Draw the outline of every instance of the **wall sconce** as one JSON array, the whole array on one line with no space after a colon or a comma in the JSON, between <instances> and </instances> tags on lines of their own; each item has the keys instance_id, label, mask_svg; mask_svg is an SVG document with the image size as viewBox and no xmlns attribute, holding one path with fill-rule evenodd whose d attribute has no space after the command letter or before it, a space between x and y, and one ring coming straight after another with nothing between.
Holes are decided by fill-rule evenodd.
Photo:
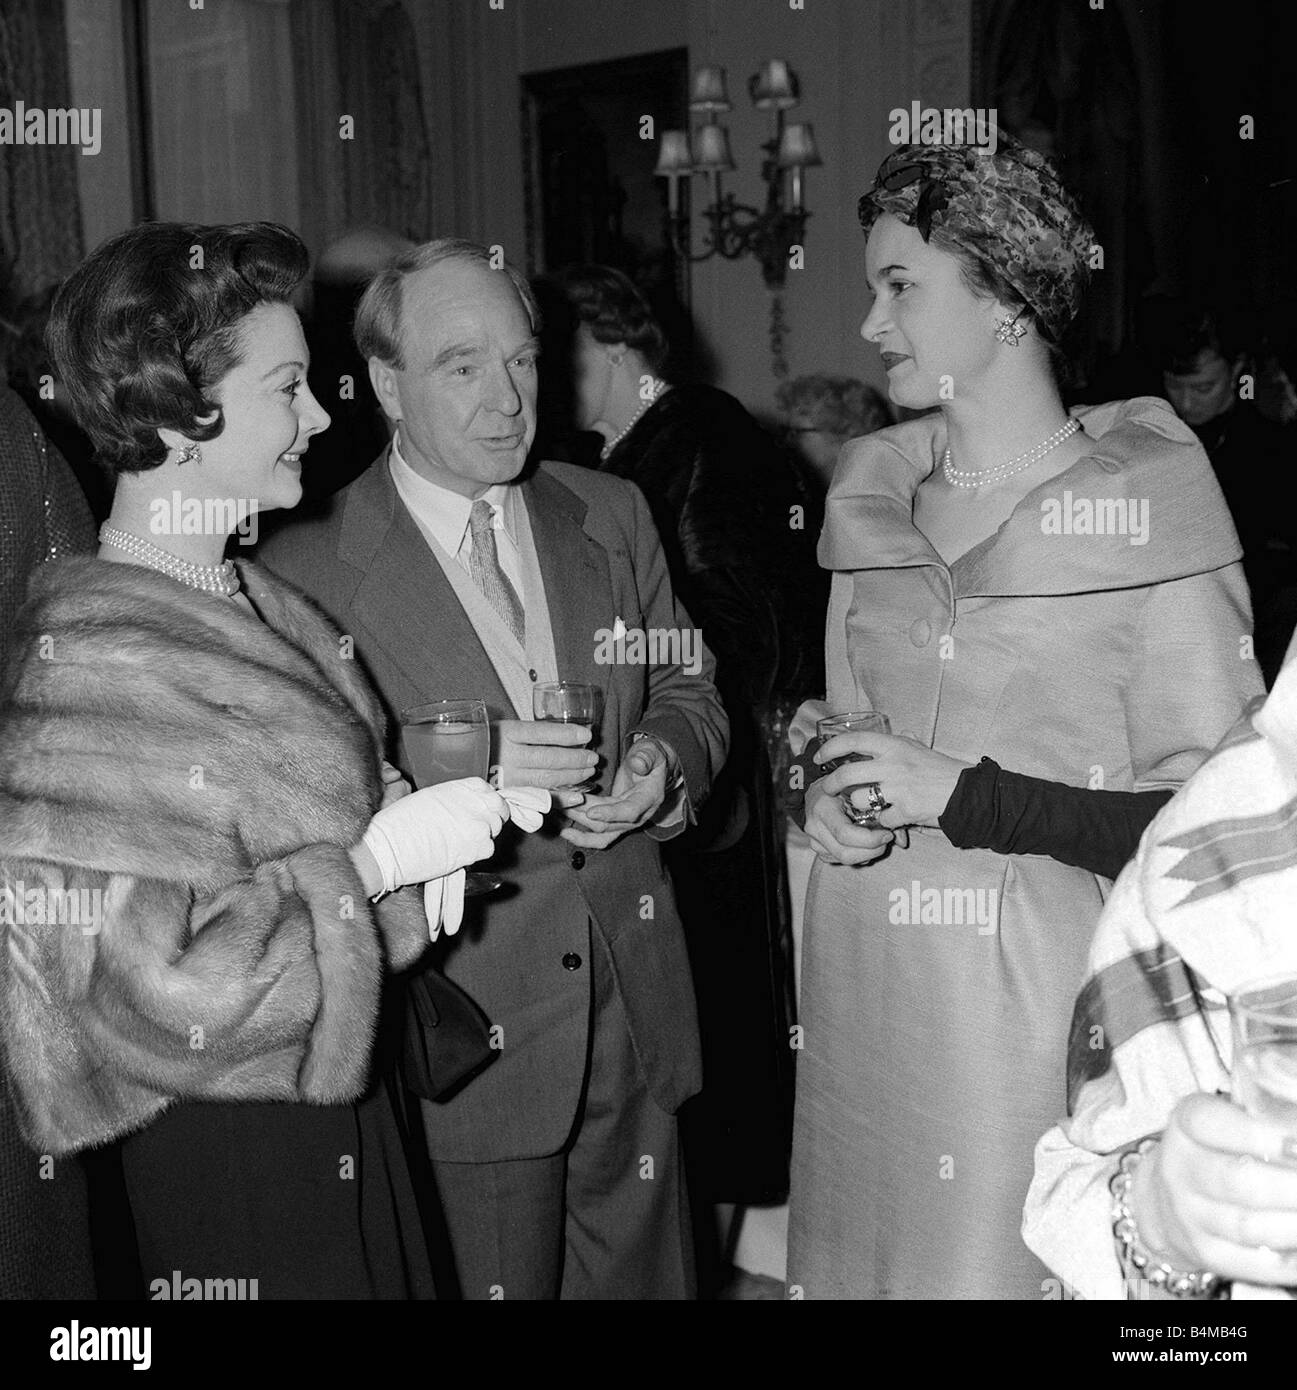
<instances>
[{"instance_id":1,"label":"wall sconce","mask_svg":"<svg viewBox=\"0 0 1297 1390\"><path fill-rule=\"evenodd\" d=\"M771 59L748 81L749 93L755 107L772 112L772 138L763 145L762 176L768 189L764 211L737 202L732 193L722 193L721 175L735 170L726 129L718 123L718 114L731 109L723 67L701 66L695 74L690 110L705 118L696 131L670 130L662 132L655 174L667 180L667 220L670 242L681 261L700 262L718 254L732 260L750 253L759 260L766 285L776 289L784 284L791 246L802 243L808 213L804 204L804 176L806 168L822 165L809 123L785 124L785 111L799 104L798 80L783 59ZM693 254L687 181L695 174L711 175L712 199L703 212L708 228L702 252ZM681 194L680 180L686 180L685 197Z\"/></svg>"}]
</instances>

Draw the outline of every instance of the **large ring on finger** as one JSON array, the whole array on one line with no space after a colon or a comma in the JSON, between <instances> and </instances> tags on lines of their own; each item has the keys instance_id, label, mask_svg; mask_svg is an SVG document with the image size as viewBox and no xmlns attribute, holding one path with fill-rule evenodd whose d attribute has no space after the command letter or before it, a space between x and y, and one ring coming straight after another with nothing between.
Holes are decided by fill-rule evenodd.
<instances>
[{"instance_id":1,"label":"large ring on finger","mask_svg":"<svg viewBox=\"0 0 1297 1390\"><path fill-rule=\"evenodd\" d=\"M869 782L847 790L840 794L841 803L846 814L853 824L874 830L881 828L878 818L881 812L891 807L882 794L880 783ZM852 793L858 790L864 790L868 796L868 807L862 811L855 805Z\"/></svg>"}]
</instances>

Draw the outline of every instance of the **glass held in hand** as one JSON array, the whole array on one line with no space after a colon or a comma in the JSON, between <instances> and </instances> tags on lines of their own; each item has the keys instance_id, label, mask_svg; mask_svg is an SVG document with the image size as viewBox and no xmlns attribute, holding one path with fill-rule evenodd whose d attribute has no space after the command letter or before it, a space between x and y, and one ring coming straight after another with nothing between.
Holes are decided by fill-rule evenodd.
<instances>
[{"instance_id":1,"label":"glass held in hand","mask_svg":"<svg viewBox=\"0 0 1297 1390\"><path fill-rule=\"evenodd\" d=\"M823 742L849 732L891 733L890 721L887 716L876 711L833 714L817 721L817 733ZM871 812L859 810L850 796L856 786L868 785L870 779L862 775L859 782L839 793L839 800L844 812L853 824L868 828ZM821 763L821 767L830 772L849 763L873 761L867 754L850 753Z\"/></svg>"},{"instance_id":2,"label":"glass held in hand","mask_svg":"<svg viewBox=\"0 0 1297 1390\"><path fill-rule=\"evenodd\" d=\"M1259 980L1237 990L1229 997L1232 1043L1232 1098L1251 1116L1274 1123L1297 1137L1297 976L1289 975ZM1297 1287L1282 1288L1235 1282L1231 1296L1238 1299L1297 1297Z\"/></svg>"},{"instance_id":3,"label":"glass held in hand","mask_svg":"<svg viewBox=\"0 0 1297 1390\"><path fill-rule=\"evenodd\" d=\"M407 763L416 785L421 788L472 777L487 779L490 765L490 726L484 701L479 699L433 701L406 709L401 716L401 737ZM492 874L470 870L466 875L465 895L493 893L501 887L501 880Z\"/></svg>"},{"instance_id":4,"label":"glass held in hand","mask_svg":"<svg viewBox=\"0 0 1297 1390\"><path fill-rule=\"evenodd\" d=\"M1297 976L1281 976L1252 983L1234 993L1229 999L1233 1045L1232 1073L1234 1098L1250 1115L1273 1122L1297 1137Z\"/></svg>"},{"instance_id":5,"label":"glass held in hand","mask_svg":"<svg viewBox=\"0 0 1297 1390\"><path fill-rule=\"evenodd\" d=\"M533 716L537 721L568 723L582 725L590 728L592 749L597 728L603 712L603 691L595 685L566 681L539 683L533 687ZM596 772L570 789L577 791L590 791L598 784L598 773Z\"/></svg>"}]
</instances>

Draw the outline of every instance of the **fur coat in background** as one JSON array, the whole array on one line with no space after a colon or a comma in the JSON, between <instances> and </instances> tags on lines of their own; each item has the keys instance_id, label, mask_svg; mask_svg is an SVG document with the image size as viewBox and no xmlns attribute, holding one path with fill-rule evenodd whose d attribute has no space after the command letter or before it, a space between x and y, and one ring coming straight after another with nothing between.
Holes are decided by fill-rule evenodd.
<instances>
[{"instance_id":1,"label":"fur coat in background","mask_svg":"<svg viewBox=\"0 0 1297 1390\"><path fill-rule=\"evenodd\" d=\"M343 1103L365 1092L384 965L401 969L419 954L428 937L417 890L402 891L372 909L348 855L379 805L382 714L344 638L298 593L250 563L238 565L242 582L263 623L223 598L200 593L146 568L78 557L46 565L33 578L0 692L0 903L4 948L0 964L0 1003L6 1056L29 1140L43 1152L70 1152L139 1130L176 1099Z\"/></svg>"}]
</instances>

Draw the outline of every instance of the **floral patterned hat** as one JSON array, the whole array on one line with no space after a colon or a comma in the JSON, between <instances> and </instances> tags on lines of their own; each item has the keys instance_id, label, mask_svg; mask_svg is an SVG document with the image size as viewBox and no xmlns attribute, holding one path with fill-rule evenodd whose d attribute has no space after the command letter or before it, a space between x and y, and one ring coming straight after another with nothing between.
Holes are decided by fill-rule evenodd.
<instances>
[{"instance_id":1,"label":"floral patterned hat","mask_svg":"<svg viewBox=\"0 0 1297 1390\"><path fill-rule=\"evenodd\" d=\"M981 260L1006 280L1034 313L1045 336L1056 343L1077 311L1088 274L1094 235L1048 159L998 131L995 151L979 145L908 145L897 149L880 165L873 187L859 199L858 215L866 234L880 215L889 213L918 230L926 243L935 228L945 240Z\"/></svg>"}]
</instances>

